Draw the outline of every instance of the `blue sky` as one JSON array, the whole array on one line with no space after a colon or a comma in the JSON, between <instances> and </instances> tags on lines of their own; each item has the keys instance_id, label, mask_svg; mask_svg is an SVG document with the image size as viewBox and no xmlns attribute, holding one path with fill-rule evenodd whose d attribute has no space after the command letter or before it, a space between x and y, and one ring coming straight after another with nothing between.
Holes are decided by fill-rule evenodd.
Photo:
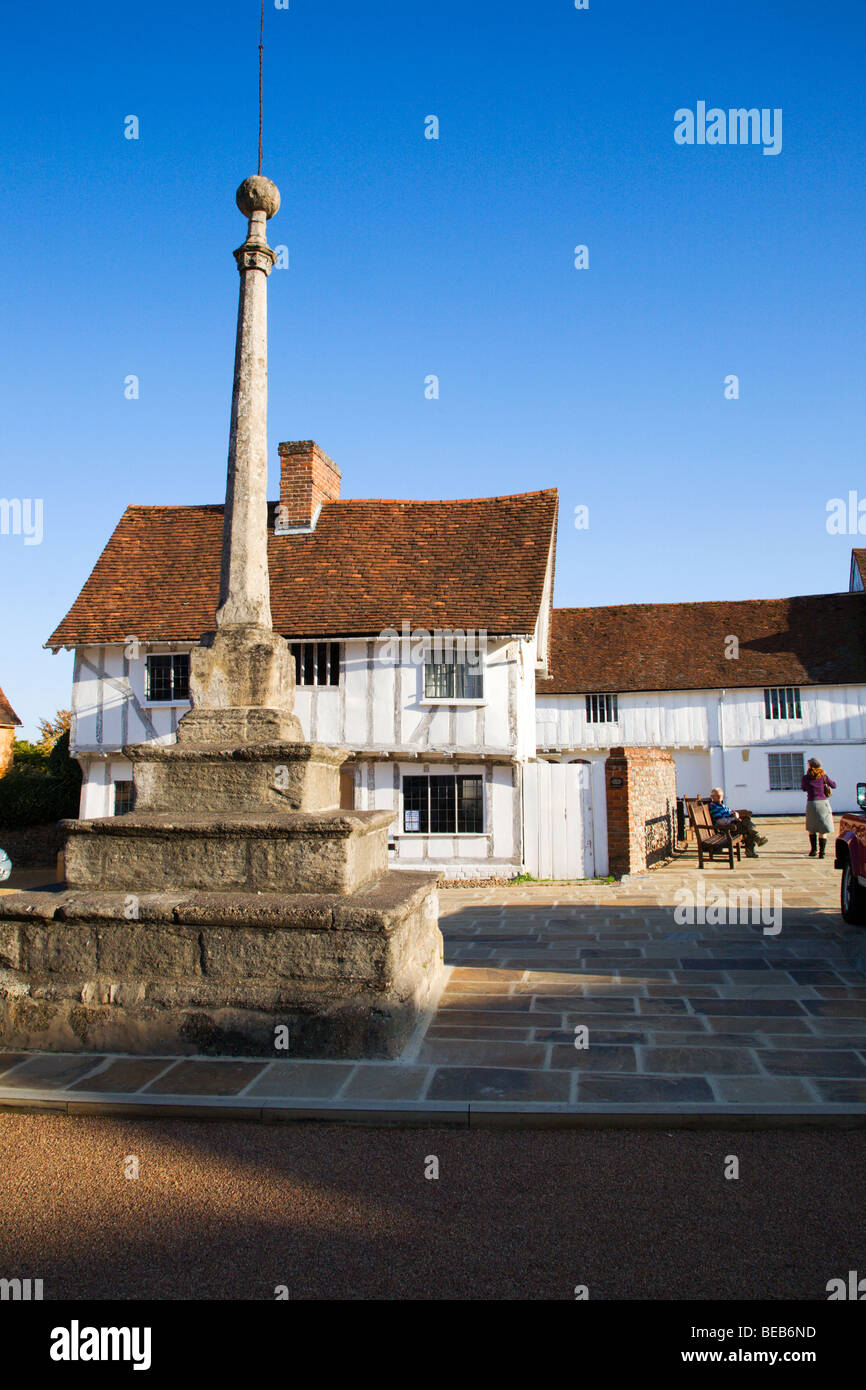
<instances>
[{"instance_id":1,"label":"blue sky","mask_svg":"<svg viewBox=\"0 0 866 1390\"><path fill-rule=\"evenodd\" d=\"M295 0L283 11L267 3L264 168L283 193L270 242L289 246L290 268L270 276L270 440L274 496L279 439L313 438L338 461L345 496L471 497L557 486L561 498L556 603L564 605L772 596L845 589L852 537L826 533L827 501L865 487L863 452L864 49L866 12L860 0L736 0L675 6L644 0L595 0L582 12L569 0L438 0L437 4ZM60 5L6 10L0 103L4 169L1 497L45 499L42 544L0 534L0 683L31 733L38 718L69 702L71 657L43 652L42 644L73 600L126 504L221 501L224 487L237 288L232 250L244 237L233 191L256 166L258 1ZM783 109L783 151L766 157L759 146L677 146L673 112L697 104ZM589 246L589 270L573 268L575 245ZM124 139L126 115L140 117L140 139ZM124 399L126 375L140 377L140 399ZM574 506L589 506L589 529L574 529ZM439 141L423 138L428 114L440 118ZM440 399L424 399L427 375L440 377ZM739 376L740 399L724 399L727 375Z\"/></svg>"}]
</instances>

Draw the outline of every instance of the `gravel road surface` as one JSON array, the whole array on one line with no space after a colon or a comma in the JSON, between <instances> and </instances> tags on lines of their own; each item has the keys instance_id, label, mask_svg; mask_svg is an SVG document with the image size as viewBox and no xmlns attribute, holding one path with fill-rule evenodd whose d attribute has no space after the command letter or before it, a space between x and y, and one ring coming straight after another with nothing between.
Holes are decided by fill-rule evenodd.
<instances>
[{"instance_id":1,"label":"gravel road surface","mask_svg":"<svg viewBox=\"0 0 866 1390\"><path fill-rule=\"evenodd\" d=\"M54 1116L0 1113L0 1277L43 1278L45 1299L272 1299L281 1284L293 1299L573 1299L575 1285L586 1284L592 1299L826 1299L826 1281L865 1267L863 1182L866 1171L866 1131L677 1132L387 1129L308 1123L271 1125ZM739 1158L739 1179L724 1178L727 1155ZM431 1155L438 1159L439 1179L424 1177Z\"/></svg>"}]
</instances>

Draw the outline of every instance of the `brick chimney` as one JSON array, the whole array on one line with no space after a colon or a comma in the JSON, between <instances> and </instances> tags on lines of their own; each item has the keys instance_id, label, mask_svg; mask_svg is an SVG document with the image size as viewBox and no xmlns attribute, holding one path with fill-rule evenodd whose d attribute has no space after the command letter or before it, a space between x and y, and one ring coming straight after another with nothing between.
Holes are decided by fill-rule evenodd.
<instances>
[{"instance_id":1,"label":"brick chimney","mask_svg":"<svg viewBox=\"0 0 866 1390\"><path fill-rule=\"evenodd\" d=\"M277 534L299 530L314 530L322 502L339 500L341 475L338 466L312 441L281 442L278 447L281 468L280 487L280 501L274 530Z\"/></svg>"}]
</instances>

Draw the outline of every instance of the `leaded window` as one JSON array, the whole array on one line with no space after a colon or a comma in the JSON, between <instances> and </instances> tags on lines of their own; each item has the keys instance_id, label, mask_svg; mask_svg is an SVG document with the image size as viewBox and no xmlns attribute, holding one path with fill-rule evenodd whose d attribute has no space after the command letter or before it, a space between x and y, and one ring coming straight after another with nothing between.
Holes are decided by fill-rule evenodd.
<instances>
[{"instance_id":1,"label":"leaded window","mask_svg":"<svg viewBox=\"0 0 866 1390\"><path fill-rule=\"evenodd\" d=\"M585 696L586 708L586 718L588 723L612 723L618 720L618 698L616 694L589 694Z\"/></svg>"},{"instance_id":2,"label":"leaded window","mask_svg":"<svg viewBox=\"0 0 866 1390\"><path fill-rule=\"evenodd\" d=\"M483 778L477 775L442 775L420 776L411 775L403 777L403 833L436 834L483 834Z\"/></svg>"},{"instance_id":3,"label":"leaded window","mask_svg":"<svg viewBox=\"0 0 866 1390\"><path fill-rule=\"evenodd\" d=\"M802 778L804 774L804 756L802 752L768 753L769 779L769 791L783 791L800 790Z\"/></svg>"},{"instance_id":4,"label":"leaded window","mask_svg":"<svg viewBox=\"0 0 866 1390\"><path fill-rule=\"evenodd\" d=\"M340 644L331 642L298 642L291 644L291 651L294 659L296 686L338 686L340 682Z\"/></svg>"},{"instance_id":5,"label":"leaded window","mask_svg":"<svg viewBox=\"0 0 866 1390\"><path fill-rule=\"evenodd\" d=\"M190 659L188 652L181 654L151 654L146 657L146 700L153 702L186 702L189 698L189 681Z\"/></svg>"},{"instance_id":6,"label":"leaded window","mask_svg":"<svg viewBox=\"0 0 866 1390\"><path fill-rule=\"evenodd\" d=\"M480 660L468 661L466 652L456 651L433 652L433 659L426 659L424 667L424 695L427 700L483 699L483 672Z\"/></svg>"},{"instance_id":7,"label":"leaded window","mask_svg":"<svg viewBox=\"0 0 866 1390\"><path fill-rule=\"evenodd\" d=\"M802 719L800 691L799 687L774 687L764 689L765 718L770 719Z\"/></svg>"}]
</instances>

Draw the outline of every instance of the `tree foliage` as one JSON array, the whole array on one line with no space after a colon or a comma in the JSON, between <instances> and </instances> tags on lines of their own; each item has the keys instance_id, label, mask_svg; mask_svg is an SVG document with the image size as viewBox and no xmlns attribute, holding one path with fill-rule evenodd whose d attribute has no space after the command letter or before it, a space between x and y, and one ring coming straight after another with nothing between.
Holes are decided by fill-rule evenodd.
<instances>
[{"instance_id":1,"label":"tree foliage","mask_svg":"<svg viewBox=\"0 0 866 1390\"><path fill-rule=\"evenodd\" d=\"M37 746L49 753L64 733L68 734L71 728L71 709L62 709L57 711L53 719L38 719L40 734Z\"/></svg>"}]
</instances>

